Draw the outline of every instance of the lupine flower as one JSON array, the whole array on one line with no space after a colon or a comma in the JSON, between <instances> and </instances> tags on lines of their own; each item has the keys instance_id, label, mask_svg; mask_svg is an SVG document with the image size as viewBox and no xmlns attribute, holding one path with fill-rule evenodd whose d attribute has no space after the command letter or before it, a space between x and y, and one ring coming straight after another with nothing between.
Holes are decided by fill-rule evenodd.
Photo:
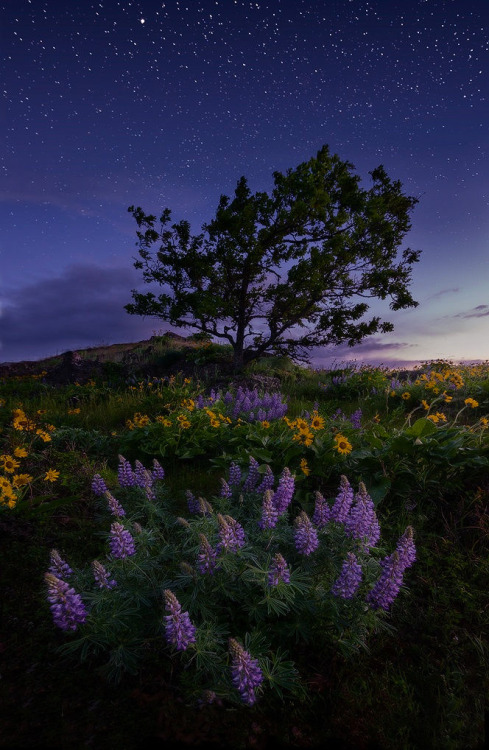
<instances>
[{"instance_id":1,"label":"lupine flower","mask_svg":"<svg viewBox=\"0 0 489 750\"><path fill-rule=\"evenodd\" d=\"M294 540L297 551L302 554L308 555L315 551L319 545L319 542L316 530L305 512L302 510L295 520L295 525Z\"/></svg>"},{"instance_id":2,"label":"lupine flower","mask_svg":"<svg viewBox=\"0 0 489 750\"><path fill-rule=\"evenodd\" d=\"M231 671L233 684L239 692L244 703L248 705L253 705L256 701L255 689L263 682L263 674L259 666L258 660L253 658L235 639L229 638L229 649L231 657Z\"/></svg>"},{"instance_id":3,"label":"lupine flower","mask_svg":"<svg viewBox=\"0 0 489 750\"><path fill-rule=\"evenodd\" d=\"M278 512L273 502L273 493L271 490L267 490L264 494L262 508L262 515L259 524L259 529L270 529L275 527L278 519Z\"/></svg>"},{"instance_id":4,"label":"lupine flower","mask_svg":"<svg viewBox=\"0 0 489 750\"><path fill-rule=\"evenodd\" d=\"M354 553L349 552L344 562L339 576L333 585L331 591L335 596L339 596L345 599L351 599L359 587L362 577L362 569Z\"/></svg>"},{"instance_id":5,"label":"lupine flower","mask_svg":"<svg viewBox=\"0 0 489 750\"><path fill-rule=\"evenodd\" d=\"M270 466L267 465L266 470L261 483L256 489L256 493L261 494L267 490L273 488L274 481L274 476Z\"/></svg>"},{"instance_id":6,"label":"lupine flower","mask_svg":"<svg viewBox=\"0 0 489 750\"><path fill-rule=\"evenodd\" d=\"M107 489L106 485L103 479L99 474L94 474L91 487L93 493L97 496L103 496Z\"/></svg>"},{"instance_id":7,"label":"lupine flower","mask_svg":"<svg viewBox=\"0 0 489 750\"><path fill-rule=\"evenodd\" d=\"M359 488L359 492L355 495L354 502L345 521L345 530L348 535L356 539L361 539L366 538L366 548L375 546L380 537L380 526L375 511L375 507L371 498L368 494L364 483L360 481Z\"/></svg>"},{"instance_id":8,"label":"lupine flower","mask_svg":"<svg viewBox=\"0 0 489 750\"><path fill-rule=\"evenodd\" d=\"M232 462L229 469L229 486L235 486L240 484L241 478L241 470L239 466L234 462Z\"/></svg>"},{"instance_id":9,"label":"lupine flower","mask_svg":"<svg viewBox=\"0 0 489 750\"><path fill-rule=\"evenodd\" d=\"M135 485L136 481L135 476L132 470L130 462L121 455L119 455L118 478L119 485L122 487L130 487Z\"/></svg>"},{"instance_id":10,"label":"lupine flower","mask_svg":"<svg viewBox=\"0 0 489 750\"><path fill-rule=\"evenodd\" d=\"M201 542L199 552L197 559L197 568L201 574L213 574L216 568L216 559L218 553L216 549L212 547L207 538L204 534L198 534Z\"/></svg>"},{"instance_id":11,"label":"lupine flower","mask_svg":"<svg viewBox=\"0 0 489 750\"><path fill-rule=\"evenodd\" d=\"M342 475L340 481L340 487L339 492L333 505L331 511L331 520L341 523L345 521L350 510L354 497L354 493L346 476Z\"/></svg>"},{"instance_id":12,"label":"lupine flower","mask_svg":"<svg viewBox=\"0 0 489 750\"><path fill-rule=\"evenodd\" d=\"M135 478L135 484L141 487L151 486L152 482L152 477L151 473L147 470L139 460L135 460L135 470L134 474Z\"/></svg>"},{"instance_id":13,"label":"lupine flower","mask_svg":"<svg viewBox=\"0 0 489 750\"><path fill-rule=\"evenodd\" d=\"M94 578L99 588L109 590L117 586L117 582L113 579L109 580L109 575L110 575L102 564L96 560L92 562L92 566Z\"/></svg>"},{"instance_id":14,"label":"lupine flower","mask_svg":"<svg viewBox=\"0 0 489 750\"><path fill-rule=\"evenodd\" d=\"M199 505L198 501L190 490L186 490L187 505L190 513L195 514L199 512Z\"/></svg>"},{"instance_id":15,"label":"lupine flower","mask_svg":"<svg viewBox=\"0 0 489 750\"><path fill-rule=\"evenodd\" d=\"M315 508L312 520L316 527L320 529L326 525L330 519L331 515L331 510L327 501L319 491L315 491Z\"/></svg>"},{"instance_id":16,"label":"lupine flower","mask_svg":"<svg viewBox=\"0 0 489 750\"><path fill-rule=\"evenodd\" d=\"M49 572L57 577L62 579L71 575L73 571L67 563L62 559L57 550L53 549L50 554L50 563Z\"/></svg>"},{"instance_id":17,"label":"lupine flower","mask_svg":"<svg viewBox=\"0 0 489 750\"><path fill-rule=\"evenodd\" d=\"M232 497L232 492L231 488L225 479L221 478L221 484L220 497L227 498L229 498L228 499Z\"/></svg>"},{"instance_id":18,"label":"lupine flower","mask_svg":"<svg viewBox=\"0 0 489 750\"><path fill-rule=\"evenodd\" d=\"M257 461L250 455L249 462L249 468L248 475L244 483L243 488L243 492L252 492L258 483L259 479L259 473L258 469L259 465Z\"/></svg>"},{"instance_id":19,"label":"lupine flower","mask_svg":"<svg viewBox=\"0 0 489 750\"><path fill-rule=\"evenodd\" d=\"M355 429L357 429L361 428L361 426L362 410L360 408L353 412L350 416L350 421L352 425Z\"/></svg>"},{"instance_id":20,"label":"lupine flower","mask_svg":"<svg viewBox=\"0 0 489 750\"><path fill-rule=\"evenodd\" d=\"M223 516L218 513L217 518L219 526L219 531L222 547L229 551L236 551L244 545L245 541L244 531L241 525L229 515Z\"/></svg>"},{"instance_id":21,"label":"lupine flower","mask_svg":"<svg viewBox=\"0 0 489 750\"><path fill-rule=\"evenodd\" d=\"M413 528L409 525L399 540L396 548L401 565L403 565L405 569L411 566L416 561L416 550L413 537Z\"/></svg>"},{"instance_id":22,"label":"lupine flower","mask_svg":"<svg viewBox=\"0 0 489 750\"><path fill-rule=\"evenodd\" d=\"M273 502L279 514L283 514L291 502L294 492L295 481L289 469L285 467L282 472L277 490L273 497Z\"/></svg>"},{"instance_id":23,"label":"lupine flower","mask_svg":"<svg viewBox=\"0 0 489 750\"><path fill-rule=\"evenodd\" d=\"M124 528L121 524L115 522L111 525L110 536L110 548L112 556L119 559L124 559L135 554L135 548L134 541L129 531Z\"/></svg>"},{"instance_id":24,"label":"lupine flower","mask_svg":"<svg viewBox=\"0 0 489 750\"><path fill-rule=\"evenodd\" d=\"M152 478L154 480L163 480L165 475L164 469L161 466L157 460L158 459L153 459L153 463Z\"/></svg>"},{"instance_id":25,"label":"lupine flower","mask_svg":"<svg viewBox=\"0 0 489 750\"><path fill-rule=\"evenodd\" d=\"M165 610L170 613L164 617L165 623L165 636L168 643L173 646L178 651L186 650L191 643L195 643L195 636L196 630L195 626L191 623L188 612L182 612L181 606L174 594L168 589L164 591L165 601Z\"/></svg>"},{"instance_id":26,"label":"lupine flower","mask_svg":"<svg viewBox=\"0 0 489 750\"><path fill-rule=\"evenodd\" d=\"M277 586L280 580L289 585L290 581L290 572L286 561L280 553L276 553L273 558L268 573L268 586Z\"/></svg>"},{"instance_id":27,"label":"lupine flower","mask_svg":"<svg viewBox=\"0 0 489 750\"><path fill-rule=\"evenodd\" d=\"M79 624L83 624L86 621L87 613L85 606L79 594L67 583L52 573L48 572L45 575L45 580L48 586L48 599L53 617L54 624L65 631L70 630L76 631Z\"/></svg>"},{"instance_id":28,"label":"lupine flower","mask_svg":"<svg viewBox=\"0 0 489 750\"><path fill-rule=\"evenodd\" d=\"M210 516L213 511L211 504L205 499L200 496L197 500L197 504L198 510L197 512L205 516Z\"/></svg>"},{"instance_id":29,"label":"lupine flower","mask_svg":"<svg viewBox=\"0 0 489 750\"><path fill-rule=\"evenodd\" d=\"M382 608L387 610L396 597L402 584L405 570L412 565L416 558L416 552L413 537L413 529L409 526L399 540L395 551L381 561L382 573L379 579L367 596L367 601L375 608Z\"/></svg>"},{"instance_id":30,"label":"lupine flower","mask_svg":"<svg viewBox=\"0 0 489 750\"><path fill-rule=\"evenodd\" d=\"M111 514L117 517L122 517L126 515L125 511L115 497L107 490L105 494Z\"/></svg>"}]
</instances>

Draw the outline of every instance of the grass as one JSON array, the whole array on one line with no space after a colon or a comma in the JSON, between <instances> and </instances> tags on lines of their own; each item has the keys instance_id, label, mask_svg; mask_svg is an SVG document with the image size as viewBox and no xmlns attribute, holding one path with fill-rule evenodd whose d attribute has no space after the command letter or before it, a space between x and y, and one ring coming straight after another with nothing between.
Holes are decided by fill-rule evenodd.
<instances>
[{"instance_id":1,"label":"grass","mask_svg":"<svg viewBox=\"0 0 489 750\"><path fill-rule=\"evenodd\" d=\"M133 747L174 741L191 746L207 741L215 746L266 747L271 740L300 748L333 741L344 747L471 749L484 746L489 688L488 578L489 574L489 486L487 482L488 439L481 419L489 412L488 371L484 366L461 369L442 362L422 369L446 375L458 371L462 385L451 390L453 401L438 400L450 381L431 377L417 384L406 381L389 396L390 373L374 368L346 372L346 380L335 387L331 378L344 372L311 372L280 359L260 362L247 374L276 378L287 401L290 420L312 410L315 401L327 424L322 438L299 452L286 428L245 428L232 443L224 429L205 454L182 459L183 442L161 460L166 472L165 485L185 510L185 489L212 498L233 450L237 458L249 450L271 451L278 466L287 453L298 478L297 504L309 510L314 489L333 495L341 472L379 492L378 515L389 547L409 523L415 528L418 556L407 585L385 620L389 628L376 634L352 659L333 649L298 645L295 657L307 686L307 700L265 699L252 708L213 705L201 709L187 701L164 649L148 658L140 674L126 676L116 688L102 678L95 662L77 663L58 652L66 637L53 626L44 593L43 576L53 547L75 567L101 554L103 525L89 486L94 472L114 481L120 445L131 433L138 451L148 428L127 429L127 422L137 411L153 420L158 413L177 414L184 395L209 392L212 381L195 381L196 373L214 374L225 389L225 353L191 341L186 357L175 341L162 341L150 353L138 347L130 364L111 372L112 381L99 377L91 386L88 370L85 383L58 385L11 372L2 382L1 452L8 455L27 435L12 429L12 409L21 408L41 422L56 425L49 442L32 441L24 469L37 478L14 509L0 509L2 590L0 647L5 663L1 685L1 747ZM160 388L161 398L144 383L151 366L157 378L170 374L162 363L166 355L183 374ZM338 456L332 448L332 436L335 429L347 433L354 449L345 457ZM110 364L122 362L124 346L99 348L96 356ZM362 408L362 428L354 430L347 419L357 409ZM60 471L59 481L51 484L41 478L50 467ZM298 461L305 456L312 470L310 476L301 475ZM437 413L444 413L448 423L426 420ZM59 362L38 363L38 370L55 368ZM347 417L339 422L331 419L339 408ZM190 444L193 427L180 437ZM464 404L469 397L478 401L478 408ZM429 412L420 406L422 399L432 404ZM420 437L408 432L417 423ZM140 452L146 466L152 455ZM173 406L165 412L164 405L173 398ZM95 349L81 354L93 357ZM228 458L219 463L224 449ZM182 382L191 373L192 383Z\"/></svg>"}]
</instances>

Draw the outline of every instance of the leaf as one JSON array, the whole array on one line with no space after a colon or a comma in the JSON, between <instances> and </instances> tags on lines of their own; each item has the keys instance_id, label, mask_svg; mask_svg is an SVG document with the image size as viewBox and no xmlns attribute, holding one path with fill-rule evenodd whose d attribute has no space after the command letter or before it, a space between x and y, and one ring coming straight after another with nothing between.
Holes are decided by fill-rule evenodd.
<instances>
[{"instance_id":1,"label":"leaf","mask_svg":"<svg viewBox=\"0 0 489 750\"><path fill-rule=\"evenodd\" d=\"M433 422L425 417L422 417L416 421L413 425L405 430L404 434L410 436L417 438L433 434L435 432L437 432L437 428Z\"/></svg>"}]
</instances>

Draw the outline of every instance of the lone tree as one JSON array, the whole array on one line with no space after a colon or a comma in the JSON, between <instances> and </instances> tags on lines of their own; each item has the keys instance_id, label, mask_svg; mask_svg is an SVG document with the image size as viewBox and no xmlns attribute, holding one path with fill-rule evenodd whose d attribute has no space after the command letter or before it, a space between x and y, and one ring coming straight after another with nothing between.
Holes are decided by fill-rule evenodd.
<instances>
[{"instance_id":1,"label":"lone tree","mask_svg":"<svg viewBox=\"0 0 489 750\"><path fill-rule=\"evenodd\" d=\"M171 224L171 210L164 209L157 228L155 215L146 215L140 207L128 207L137 222L139 255L134 264L147 284L156 282L163 286L163 294L132 292L134 302L124 307L131 314L158 317L177 327L189 327L230 343L233 348L235 370L266 353L287 354L304 362L311 347L343 343L353 346L372 334L394 330L392 324L377 317L361 320L370 306L362 299L390 297L390 310L417 306L409 291L412 264L419 260L420 251L404 250L400 262L397 257L398 247L411 226L409 216L418 199L403 194L400 181L391 181L382 165L370 172L373 184L369 190L361 189L352 164L330 153L328 146L323 146L316 157L282 173L274 172L274 191L251 193L245 176L238 180L233 200L222 194L214 218L202 227L202 234L192 235L188 221ZM154 257L149 250L157 242Z\"/></svg>"}]
</instances>

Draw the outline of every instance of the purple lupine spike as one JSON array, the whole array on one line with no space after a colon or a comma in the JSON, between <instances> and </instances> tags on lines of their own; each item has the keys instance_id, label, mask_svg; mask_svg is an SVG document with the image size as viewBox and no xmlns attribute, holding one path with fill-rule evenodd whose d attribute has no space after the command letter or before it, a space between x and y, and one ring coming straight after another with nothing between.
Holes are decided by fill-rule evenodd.
<instances>
[{"instance_id":1,"label":"purple lupine spike","mask_svg":"<svg viewBox=\"0 0 489 750\"><path fill-rule=\"evenodd\" d=\"M200 496L197 500L198 509L198 513L205 516L210 516L213 511L211 504L205 499Z\"/></svg>"},{"instance_id":2,"label":"purple lupine spike","mask_svg":"<svg viewBox=\"0 0 489 750\"><path fill-rule=\"evenodd\" d=\"M360 481L358 494L356 494L348 515L345 521L345 530L348 535L356 539L364 539L367 548L375 546L380 538L380 526L375 511L375 507L371 498L368 494L364 483Z\"/></svg>"},{"instance_id":3,"label":"purple lupine spike","mask_svg":"<svg viewBox=\"0 0 489 750\"><path fill-rule=\"evenodd\" d=\"M253 491L259 480L259 470L258 472L259 465L257 461L251 456L249 458L249 468L248 475L244 483L243 488L243 492L249 492Z\"/></svg>"},{"instance_id":4,"label":"purple lupine spike","mask_svg":"<svg viewBox=\"0 0 489 750\"><path fill-rule=\"evenodd\" d=\"M331 590L334 595L346 599L352 598L361 583L362 577L362 569L354 553L349 552L344 562L339 576L333 585Z\"/></svg>"},{"instance_id":5,"label":"purple lupine spike","mask_svg":"<svg viewBox=\"0 0 489 750\"><path fill-rule=\"evenodd\" d=\"M154 501L156 500L156 496L152 489L152 486L148 484L144 486L145 495L149 501Z\"/></svg>"},{"instance_id":6,"label":"purple lupine spike","mask_svg":"<svg viewBox=\"0 0 489 750\"><path fill-rule=\"evenodd\" d=\"M105 494L111 514L119 518L126 515L125 511L116 498L107 490Z\"/></svg>"},{"instance_id":7,"label":"purple lupine spike","mask_svg":"<svg viewBox=\"0 0 489 750\"><path fill-rule=\"evenodd\" d=\"M201 409L203 409L205 405L204 398L202 394L199 394L196 401L196 408Z\"/></svg>"},{"instance_id":8,"label":"purple lupine spike","mask_svg":"<svg viewBox=\"0 0 489 750\"><path fill-rule=\"evenodd\" d=\"M188 488L185 493L186 494L187 502L188 509L190 513L195 514L199 513L199 503L192 492Z\"/></svg>"},{"instance_id":9,"label":"purple lupine spike","mask_svg":"<svg viewBox=\"0 0 489 750\"><path fill-rule=\"evenodd\" d=\"M110 575L103 565L99 561L95 560L92 563L92 568L95 581L100 589L104 589L109 590L117 586L117 582L113 579L109 580Z\"/></svg>"},{"instance_id":10,"label":"purple lupine spike","mask_svg":"<svg viewBox=\"0 0 489 750\"><path fill-rule=\"evenodd\" d=\"M362 410L360 408L353 412L350 416L350 421L352 425L355 429L360 429L361 427Z\"/></svg>"},{"instance_id":11,"label":"purple lupine spike","mask_svg":"<svg viewBox=\"0 0 489 750\"><path fill-rule=\"evenodd\" d=\"M319 542L317 532L306 513L303 510L294 521L295 528L294 535L294 540L295 546L298 552L305 555L308 555L315 551L319 545Z\"/></svg>"},{"instance_id":12,"label":"purple lupine spike","mask_svg":"<svg viewBox=\"0 0 489 750\"><path fill-rule=\"evenodd\" d=\"M267 489L273 489L274 481L275 481L273 473L270 467L267 464L266 470L261 483L256 489L255 492L259 494L263 494Z\"/></svg>"},{"instance_id":13,"label":"purple lupine spike","mask_svg":"<svg viewBox=\"0 0 489 750\"><path fill-rule=\"evenodd\" d=\"M152 482L152 478L151 474L143 465L139 460L135 460L135 470L134 474L135 478L135 485L142 487L151 486Z\"/></svg>"},{"instance_id":14,"label":"purple lupine spike","mask_svg":"<svg viewBox=\"0 0 489 750\"><path fill-rule=\"evenodd\" d=\"M230 486L236 486L240 484L241 478L241 470L239 466L235 462L231 462L229 469L229 480L228 482Z\"/></svg>"},{"instance_id":15,"label":"purple lupine spike","mask_svg":"<svg viewBox=\"0 0 489 750\"><path fill-rule=\"evenodd\" d=\"M262 515L258 525L260 529L270 529L275 527L279 515L273 501L273 493L271 490L267 490L264 494L262 508Z\"/></svg>"},{"instance_id":16,"label":"purple lupine spike","mask_svg":"<svg viewBox=\"0 0 489 750\"><path fill-rule=\"evenodd\" d=\"M403 581L404 567L400 562L398 552L396 551L380 562L383 570L380 577L372 589L368 594L366 600L374 609L382 608L387 611L399 592L401 586Z\"/></svg>"},{"instance_id":17,"label":"purple lupine spike","mask_svg":"<svg viewBox=\"0 0 489 750\"><path fill-rule=\"evenodd\" d=\"M50 555L50 563L49 572L59 578L63 579L72 575L73 571L70 567L61 557L56 549L52 549Z\"/></svg>"},{"instance_id":18,"label":"purple lupine spike","mask_svg":"<svg viewBox=\"0 0 489 750\"><path fill-rule=\"evenodd\" d=\"M224 518L227 523L232 530L235 538L235 544L236 548L240 548L244 546L246 541L245 533L243 528L239 522L229 515L225 515Z\"/></svg>"},{"instance_id":19,"label":"purple lupine spike","mask_svg":"<svg viewBox=\"0 0 489 750\"><path fill-rule=\"evenodd\" d=\"M312 520L316 527L320 529L325 527L331 517L331 509L327 501L319 491L315 491L315 508Z\"/></svg>"},{"instance_id":20,"label":"purple lupine spike","mask_svg":"<svg viewBox=\"0 0 489 750\"><path fill-rule=\"evenodd\" d=\"M212 547L207 538L204 534L199 534L200 542L201 542L197 559L197 563L196 563L198 571L202 574L213 574L216 568L216 562L218 551Z\"/></svg>"},{"instance_id":21,"label":"purple lupine spike","mask_svg":"<svg viewBox=\"0 0 489 750\"><path fill-rule=\"evenodd\" d=\"M119 485L122 487L129 487L134 486L135 482L135 477L133 472L131 466L130 462L121 455L119 455L118 478Z\"/></svg>"},{"instance_id":22,"label":"purple lupine spike","mask_svg":"<svg viewBox=\"0 0 489 750\"><path fill-rule=\"evenodd\" d=\"M223 516L218 513L217 518L219 526L219 533L222 547L228 551L235 552L244 545L245 541L244 531L241 525L229 515Z\"/></svg>"},{"instance_id":23,"label":"purple lupine spike","mask_svg":"<svg viewBox=\"0 0 489 750\"><path fill-rule=\"evenodd\" d=\"M48 594L47 596L55 625L65 631L69 630L76 631L78 625L82 624L86 621L87 611L80 595L66 582L54 575L53 573L47 572L44 577L48 587Z\"/></svg>"},{"instance_id":24,"label":"purple lupine spike","mask_svg":"<svg viewBox=\"0 0 489 750\"><path fill-rule=\"evenodd\" d=\"M263 674L257 659L252 658L250 654L233 638L229 638L229 649L231 657L231 672L233 684L239 692L243 702L248 705L253 705L256 701L255 689L263 682Z\"/></svg>"},{"instance_id":25,"label":"purple lupine spike","mask_svg":"<svg viewBox=\"0 0 489 750\"><path fill-rule=\"evenodd\" d=\"M277 489L273 497L273 502L279 514L284 513L291 501L294 493L295 485L295 480L289 469L285 467L282 472Z\"/></svg>"},{"instance_id":26,"label":"purple lupine spike","mask_svg":"<svg viewBox=\"0 0 489 750\"><path fill-rule=\"evenodd\" d=\"M117 522L111 524L110 537L110 549L113 557L119 559L124 559L135 554L135 548L134 541L130 532Z\"/></svg>"},{"instance_id":27,"label":"purple lupine spike","mask_svg":"<svg viewBox=\"0 0 489 750\"><path fill-rule=\"evenodd\" d=\"M195 639L196 628L191 622L188 612L182 612L181 606L177 598L169 589L164 591L165 601L165 609L169 614L164 616L165 624L165 635L167 642L171 645L178 651L186 650L190 644L195 643Z\"/></svg>"},{"instance_id":28,"label":"purple lupine spike","mask_svg":"<svg viewBox=\"0 0 489 750\"><path fill-rule=\"evenodd\" d=\"M226 498L228 499L232 497L232 492L231 488L224 478L220 479L221 484L220 497Z\"/></svg>"},{"instance_id":29,"label":"purple lupine spike","mask_svg":"<svg viewBox=\"0 0 489 750\"><path fill-rule=\"evenodd\" d=\"M276 553L273 558L268 573L268 586L277 586L280 581L284 582L286 584L290 584L290 571L286 562L282 555L280 553Z\"/></svg>"},{"instance_id":30,"label":"purple lupine spike","mask_svg":"<svg viewBox=\"0 0 489 750\"><path fill-rule=\"evenodd\" d=\"M158 459L153 459L153 465L152 476L153 480L163 480L165 476L165 473L163 468L157 460Z\"/></svg>"},{"instance_id":31,"label":"purple lupine spike","mask_svg":"<svg viewBox=\"0 0 489 750\"><path fill-rule=\"evenodd\" d=\"M102 496L107 491L107 487L103 479L100 474L96 474L93 476L91 488L93 493L97 496Z\"/></svg>"},{"instance_id":32,"label":"purple lupine spike","mask_svg":"<svg viewBox=\"0 0 489 750\"><path fill-rule=\"evenodd\" d=\"M331 520L342 524L346 519L350 510L354 497L354 493L346 476L342 475L340 481L340 485L339 492L333 505L331 511Z\"/></svg>"},{"instance_id":33,"label":"purple lupine spike","mask_svg":"<svg viewBox=\"0 0 489 750\"><path fill-rule=\"evenodd\" d=\"M233 400L233 395L228 391L227 391L223 399L224 404L229 405Z\"/></svg>"},{"instance_id":34,"label":"purple lupine spike","mask_svg":"<svg viewBox=\"0 0 489 750\"><path fill-rule=\"evenodd\" d=\"M398 554L400 563L403 567L405 569L411 566L416 561L416 550L413 537L413 528L409 525L403 534L400 538L397 545L396 550Z\"/></svg>"}]
</instances>

